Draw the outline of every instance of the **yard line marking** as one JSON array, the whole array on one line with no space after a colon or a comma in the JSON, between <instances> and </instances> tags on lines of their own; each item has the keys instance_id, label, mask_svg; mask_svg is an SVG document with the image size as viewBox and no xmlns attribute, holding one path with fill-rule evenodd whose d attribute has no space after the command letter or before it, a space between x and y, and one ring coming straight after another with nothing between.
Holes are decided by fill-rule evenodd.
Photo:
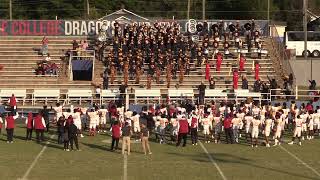
<instances>
[{"instance_id":1,"label":"yard line marking","mask_svg":"<svg viewBox=\"0 0 320 180\"><path fill-rule=\"evenodd\" d=\"M313 171L316 175L320 177L320 173L310 166L295 155L282 146L280 146L282 150L283 150L293 157L302 164L309 169Z\"/></svg>"},{"instance_id":2,"label":"yard line marking","mask_svg":"<svg viewBox=\"0 0 320 180\"><path fill-rule=\"evenodd\" d=\"M214 159L209 153L202 143L199 141L199 143L202 148L207 155L210 160L214 166L215 166L223 180L227 180L227 179L222 171Z\"/></svg>"},{"instance_id":3,"label":"yard line marking","mask_svg":"<svg viewBox=\"0 0 320 180\"><path fill-rule=\"evenodd\" d=\"M124 169L123 174L123 180L127 180L127 154L124 154L124 162L123 171Z\"/></svg>"},{"instance_id":4,"label":"yard line marking","mask_svg":"<svg viewBox=\"0 0 320 180\"><path fill-rule=\"evenodd\" d=\"M36 157L32 163L29 167L27 171L26 171L24 175L21 179L22 180L27 180L27 178L33 168L39 159L42 154L43 154L46 149L48 144L50 144L50 141L47 141L45 145ZM51 139L56 135L51 135L50 138Z\"/></svg>"}]
</instances>

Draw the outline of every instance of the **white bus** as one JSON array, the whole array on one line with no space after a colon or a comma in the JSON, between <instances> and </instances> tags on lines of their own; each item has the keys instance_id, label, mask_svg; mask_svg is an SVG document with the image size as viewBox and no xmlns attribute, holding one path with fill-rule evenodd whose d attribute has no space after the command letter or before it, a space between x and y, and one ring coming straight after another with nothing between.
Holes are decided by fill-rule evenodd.
<instances>
[{"instance_id":1,"label":"white bus","mask_svg":"<svg viewBox=\"0 0 320 180\"><path fill-rule=\"evenodd\" d=\"M302 31L287 31L285 34L285 40L284 40L286 48L289 49L295 49L296 51L296 56L304 56L304 32ZM307 40L307 50L308 48L307 55L309 56L316 57L320 57L320 31L308 31Z\"/></svg>"}]
</instances>

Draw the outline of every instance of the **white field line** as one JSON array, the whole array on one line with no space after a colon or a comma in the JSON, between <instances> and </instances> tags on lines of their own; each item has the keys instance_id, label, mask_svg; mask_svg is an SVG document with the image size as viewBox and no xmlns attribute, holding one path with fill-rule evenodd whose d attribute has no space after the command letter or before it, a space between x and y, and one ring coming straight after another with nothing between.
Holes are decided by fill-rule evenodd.
<instances>
[{"instance_id":1,"label":"white field line","mask_svg":"<svg viewBox=\"0 0 320 180\"><path fill-rule=\"evenodd\" d=\"M320 173L316 170L303 161L295 155L282 146L280 146L283 151L287 152L287 153L298 161L302 164L307 168L314 172L316 175L320 177Z\"/></svg>"},{"instance_id":2,"label":"white field line","mask_svg":"<svg viewBox=\"0 0 320 180\"><path fill-rule=\"evenodd\" d=\"M123 180L127 180L127 154L124 154L124 158L123 169Z\"/></svg>"},{"instance_id":3,"label":"white field line","mask_svg":"<svg viewBox=\"0 0 320 180\"><path fill-rule=\"evenodd\" d=\"M227 179L222 171L214 159L208 152L206 148L204 146L200 141L198 141L200 145L204 151L207 155L212 164L213 164L218 171L223 180L227 180Z\"/></svg>"},{"instance_id":4,"label":"white field line","mask_svg":"<svg viewBox=\"0 0 320 180\"><path fill-rule=\"evenodd\" d=\"M20 180L27 180L27 178L31 171L38 161L39 159L46 149L48 144L50 144L50 141L47 141L45 147L44 145L42 149L33 161L32 163L27 170L24 175ZM51 135L50 138L51 139L56 135Z\"/></svg>"}]
</instances>

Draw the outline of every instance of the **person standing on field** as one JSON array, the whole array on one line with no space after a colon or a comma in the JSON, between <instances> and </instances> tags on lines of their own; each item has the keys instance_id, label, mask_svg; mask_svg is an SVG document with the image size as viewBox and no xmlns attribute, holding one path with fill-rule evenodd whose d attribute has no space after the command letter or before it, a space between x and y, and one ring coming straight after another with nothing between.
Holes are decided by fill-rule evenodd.
<instances>
[{"instance_id":1,"label":"person standing on field","mask_svg":"<svg viewBox=\"0 0 320 180\"><path fill-rule=\"evenodd\" d=\"M13 143L13 137L15 125L15 120L18 118L18 114L15 115L15 117L13 112L11 112L7 114L9 115L6 117L5 126L7 133L7 143Z\"/></svg>"},{"instance_id":2,"label":"person standing on field","mask_svg":"<svg viewBox=\"0 0 320 180\"><path fill-rule=\"evenodd\" d=\"M149 135L150 135L149 131L145 124L141 124L141 135L142 147L145 155L147 155L147 150L148 152L148 154L152 154L151 150L150 149L149 141L148 138L149 140Z\"/></svg>"},{"instance_id":3,"label":"person standing on field","mask_svg":"<svg viewBox=\"0 0 320 180\"><path fill-rule=\"evenodd\" d=\"M113 151L118 149L119 139L121 135L121 128L118 121L114 121L114 122L111 129L112 133L112 138L111 149L109 150Z\"/></svg>"},{"instance_id":4,"label":"person standing on field","mask_svg":"<svg viewBox=\"0 0 320 180\"><path fill-rule=\"evenodd\" d=\"M178 136L178 140L176 145L177 147L180 146L182 140L183 138L183 147L185 147L187 142L187 135L189 131L189 125L187 119L186 120L185 115L181 115L183 116L179 119L179 125Z\"/></svg>"},{"instance_id":5,"label":"person standing on field","mask_svg":"<svg viewBox=\"0 0 320 180\"><path fill-rule=\"evenodd\" d=\"M42 115L42 113L38 113L33 123L34 123L34 128L36 132L37 143L40 143L40 141L44 141L44 133L46 126L45 120L44 119Z\"/></svg>"},{"instance_id":6,"label":"person standing on field","mask_svg":"<svg viewBox=\"0 0 320 180\"><path fill-rule=\"evenodd\" d=\"M29 139L30 141L32 137L33 123L33 115L31 111L30 113L29 111L28 116L26 119L25 123L27 127L26 138L27 142Z\"/></svg>"},{"instance_id":7,"label":"person standing on field","mask_svg":"<svg viewBox=\"0 0 320 180\"><path fill-rule=\"evenodd\" d=\"M128 122L125 122L124 127L122 129L122 137L123 135L122 144L122 153L124 156L125 152L126 147L127 149L127 154L130 155L130 139L132 132Z\"/></svg>"}]
</instances>

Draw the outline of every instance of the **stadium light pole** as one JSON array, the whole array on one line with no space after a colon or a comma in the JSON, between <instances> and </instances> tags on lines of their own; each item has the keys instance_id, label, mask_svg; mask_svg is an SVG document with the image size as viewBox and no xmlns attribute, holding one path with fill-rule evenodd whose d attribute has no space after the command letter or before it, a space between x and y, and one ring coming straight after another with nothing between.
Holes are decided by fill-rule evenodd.
<instances>
[{"instance_id":1,"label":"stadium light pole","mask_svg":"<svg viewBox=\"0 0 320 180\"><path fill-rule=\"evenodd\" d=\"M205 20L205 0L203 0L202 5L202 19Z\"/></svg>"},{"instance_id":2,"label":"stadium light pole","mask_svg":"<svg viewBox=\"0 0 320 180\"><path fill-rule=\"evenodd\" d=\"M89 18L90 12L90 7L89 0L87 0L87 14Z\"/></svg>"},{"instance_id":3,"label":"stadium light pole","mask_svg":"<svg viewBox=\"0 0 320 180\"><path fill-rule=\"evenodd\" d=\"M307 25L307 14L308 0L303 0L303 23L304 39L304 59L307 60L308 60L308 56L307 43L308 39L307 39L308 34ZM312 57L310 60L310 77L312 81L313 78L313 66Z\"/></svg>"},{"instance_id":4,"label":"stadium light pole","mask_svg":"<svg viewBox=\"0 0 320 180\"><path fill-rule=\"evenodd\" d=\"M304 53L305 51L304 56L305 60L307 60L307 0L303 0L303 23L304 39Z\"/></svg>"},{"instance_id":5,"label":"stadium light pole","mask_svg":"<svg viewBox=\"0 0 320 180\"><path fill-rule=\"evenodd\" d=\"M191 5L191 0L188 0L187 11L187 20L191 19L190 18L190 5L191 7L190 3Z\"/></svg>"},{"instance_id":6,"label":"stadium light pole","mask_svg":"<svg viewBox=\"0 0 320 180\"><path fill-rule=\"evenodd\" d=\"M9 3L9 15L11 21L12 19L12 0L10 0Z\"/></svg>"}]
</instances>

